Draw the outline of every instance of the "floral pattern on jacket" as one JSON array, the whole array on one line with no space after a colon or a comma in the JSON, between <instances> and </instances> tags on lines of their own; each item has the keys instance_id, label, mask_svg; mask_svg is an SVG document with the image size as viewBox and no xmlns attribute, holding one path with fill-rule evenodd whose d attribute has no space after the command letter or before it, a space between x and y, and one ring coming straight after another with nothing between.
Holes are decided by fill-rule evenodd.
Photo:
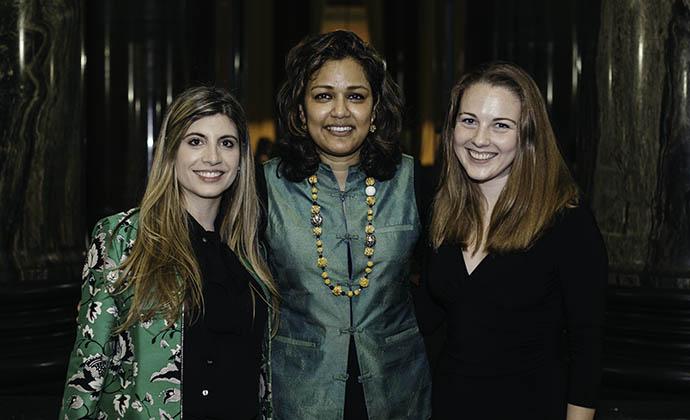
<instances>
[{"instance_id":1,"label":"floral pattern on jacket","mask_svg":"<svg viewBox=\"0 0 690 420\"><path fill-rule=\"evenodd\" d=\"M134 244L138 223L138 208L100 220L95 226L83 271L83 282L79 311L76 342L70 358L60 417L66 419L182 419L182 401L181 382L183 366L182 337L183 316L172 325L159 318L141 322L121 333L114 332L126 315L131 297L131 292L115 294L114 286L119 276L118 266L127 258ZM271 419L270 371L268 359L270 329L265 336L260 386L262 418Z\"/></svg>"}]
</instances>

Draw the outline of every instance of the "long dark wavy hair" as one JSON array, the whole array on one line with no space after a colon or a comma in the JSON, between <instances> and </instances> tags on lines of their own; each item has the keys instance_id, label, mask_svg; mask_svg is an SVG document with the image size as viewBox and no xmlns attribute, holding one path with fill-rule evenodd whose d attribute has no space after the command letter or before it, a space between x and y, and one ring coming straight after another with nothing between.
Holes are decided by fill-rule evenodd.
<instances>
[{"instance_id":1,"label":"long dark wavy hair","mask_svg":"<svg viewBox=\"0 0 690 420\"><path fill-rule=\"evenodd\" d=\"M402 113L403 103L399 88L386 71L386 66L384 61L374 48L367 44L354 33L342 30L333 32L307 37L289 51L286 60L286 79L277 96L279 131L279 137L276 143L276 154L281 159L279 172L289 180L295 182L301 181L316 172L320 161L316 146L300 119L300 106L304 107L305 89L313 75L328 61L350 58L356 60L362 67L373 92L375 133L369 133L363 143L360 153L360 165L365 174L380 180L386 180L392 178L401 159L402 153L399 141L399 137L402 126Z\"/></svg>"}]
</instances>

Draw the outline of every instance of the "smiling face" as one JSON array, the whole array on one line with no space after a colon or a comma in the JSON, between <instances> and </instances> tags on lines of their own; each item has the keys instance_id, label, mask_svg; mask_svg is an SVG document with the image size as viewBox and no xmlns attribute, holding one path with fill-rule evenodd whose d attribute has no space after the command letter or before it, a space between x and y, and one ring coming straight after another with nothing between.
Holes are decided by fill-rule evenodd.
<instances>
[{"instance_id":1,"label":"smiling face","mask_svg":"<svg viewBox=\"0 0 690 420\"><path fill-rule=\"evenodd\" d=\"M301 114L310 136L314 142L323 161L344 161L355 163L359 161L360 148L368 133L372 121L373 99L370 85L361 65L352 58L327 61L320 69L315 72L305 89L304 109Z\"/></svg>"},{"instance_id":2,"label":"smiling face","mask_svg":"<svg viewBox=\"0 0 690 420\"><path fill-rule=\"evenodd\" d=\"M235 124L227 116L219 114L201 118L193 123L186 132L180 144L176 155L175 168L177 179L182 189L185 202L185 209L200 208L219 203L222 194L231 186L237 175L240 161L240 146L238 132Z\"/></svg>"},{"instance_id":3,"label":"smiling face","mask_svg":"<svg viewBox=\"0 0 690 420\"><path fill-rule=\"evenodd\" d=\"M478 183L482 190L491 189L500 191L507 181L510 171L518 150L518 136L521 107L520 99L511 91L503 87L479 82L466 89L462 97L454 129L453 146L455 154L471 180Z\"/></svg>"}]
</instances>

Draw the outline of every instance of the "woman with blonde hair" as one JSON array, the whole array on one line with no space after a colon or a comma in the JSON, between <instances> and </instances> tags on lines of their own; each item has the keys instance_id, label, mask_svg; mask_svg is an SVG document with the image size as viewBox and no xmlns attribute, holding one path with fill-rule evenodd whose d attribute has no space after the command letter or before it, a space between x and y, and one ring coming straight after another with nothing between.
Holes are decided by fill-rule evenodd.
<instances>
[{"instance_id":1,"label":"woman with blonde hair","mask_svg":"<svg viewBox=\"0 0 690 420\"><path fill-rule=\"evenodd\" d=\"M430 239L433 251L429 260L428 289L444 311L447 324L446 341L434 376L432 404L434 419L593 419L601 367L602 326L607 268L606 250L592 214L581 202L576 186L559 151L539 89L528 73L510 63L489 63L462 77L452 92L442 143L443 169L433 208ZM434 328L434 320L422 319L426 330Z\"/></svg>"},{"instance_id":2,"label":"woman with blonde hair","mask_svg":"<svg viewBox=\"0 0 690 420\"><path fill-rule=\"evenodd\" d=\"M248 140L246 120L241 106L227 91L212 87L193 87L181 93L170 106L164 118L147 186L140 207L102 219L95 227L84 270L76 343L70 358L61 418L212 418L254 419L270 415L270 376L265 358L277 293L258 246L257 223L260 211L255 188L253 159Z\"/></svg>"}]
</instances>

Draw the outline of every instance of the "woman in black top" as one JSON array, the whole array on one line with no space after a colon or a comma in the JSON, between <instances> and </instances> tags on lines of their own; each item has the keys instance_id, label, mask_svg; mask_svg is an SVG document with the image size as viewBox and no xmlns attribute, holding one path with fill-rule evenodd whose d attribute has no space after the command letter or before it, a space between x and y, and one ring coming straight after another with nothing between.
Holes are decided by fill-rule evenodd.
<instances>
[{"instance_id":1,"label":"woman in black top","mask_svg":"<svg viewBox=\"0 0 690 420\"><path fill-rule=\"evenodd\" d=\"M433 209L430 236L433 251L429 261L428 290L441 307L447 326L447 336L433 381L433 419L468 419L591 420L594 416L601 366L602 325L608 256L592 214L580 204L578 190L560 154L541 95L533 79L520 68L508 63L489 63L464 76L453 89L443 136L443 170ZM440 319L422 310L419 317L423 329L433 330Z\"/></svg>"},{"instance_id":2,"label":"woman in black top","mask_svg":"<svg viewBox=\"0 0 690 420\"><path fill-rule=\"evenodd\" d=\"M195 419L254 419L271 417L270 366L267 362L272 313L277 303L277 291L259 249L258 234L259 207L254 180L254 169L245 116L240 104L224 89L201 86L184 90L169 106L161 127L147 186L139 208L104 218L96 226L84 270L77 339L71 355L60 418Z\"/></svg>"}]
</instances>

